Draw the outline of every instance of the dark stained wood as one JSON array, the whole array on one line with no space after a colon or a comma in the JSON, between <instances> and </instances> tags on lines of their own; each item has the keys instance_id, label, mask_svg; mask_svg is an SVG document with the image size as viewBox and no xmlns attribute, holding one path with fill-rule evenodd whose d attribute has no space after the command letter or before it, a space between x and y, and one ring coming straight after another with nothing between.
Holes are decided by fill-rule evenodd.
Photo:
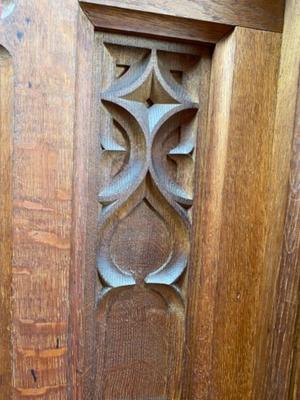
<instances>
[{"instance_id":1,"label":"dark stained wood","mask_svg":"<svg viewBox=\"0 0 300 400\"><path fill-rule=\"evenodd\" d=\"M12 372L11 347L11 332L12 328L11 324L12 310L11 306L12 296L12 184L12 148L13 126L13 69L11 55L2 47L0 47L0 261L0 346L0 399L5 400L11 397Z\"/></svg>"},{"instance_id":2,"label":"dark stained wood","mask_svg":"<svg viewBox=\"0 0 300 400\"><path fill-rule=\"evenodd\" d=\"M283 24L284 4L284 0L221 0L182 0L180 1L168 0L79 0L84 8L86 4L95 4L105 6L121 8L127 10L131 10L154 13L160 15L177 17L222 24L236 26L281 32Z\"/></svg>"},{"instance_id":3,"label":"dark stained wood","mask_svg":"<svg viewBox=\"0 0 300 400\"><path fill-rule=\"evenodd\" d=\"M185 19L172 16L149 13L113 7L94 5L96 4L83 3L82 8L97 29L106 29L110 31L124 32L139 34L146 36L158 36L172 39L177 41L184 40L188 40L198 42L215 43L233 28L223 24L210 23L203 21L199 21L195 22L195 20L186 18Z\"/></svg>"},{"instance_id":4,"label":"dark stained wood","mask_svg":"<svg viewBox=\"0 0 300 400\"><path fill-rule=\"evenodd\" d=\"M269 165L272 155L271 150L275 114L277 78L280 50L280 35L241 28L237 28L233 34L218 44L213 57L211 94L208 130L209 140L204 193L195 209L199 212L195 224L196 234L194 262L198 261L198 267L193 269L197 273L191 276L191 293L189 305L189 349L191 354L187 398L198 399L251 399L256 383L253 376L258 344L256 332L261 322L257 318L261 305L260 285L264 278L266 261L264 255L268 219L265 211L269 200L267 189L270 179Z\"/></svg>"}]
</instances>

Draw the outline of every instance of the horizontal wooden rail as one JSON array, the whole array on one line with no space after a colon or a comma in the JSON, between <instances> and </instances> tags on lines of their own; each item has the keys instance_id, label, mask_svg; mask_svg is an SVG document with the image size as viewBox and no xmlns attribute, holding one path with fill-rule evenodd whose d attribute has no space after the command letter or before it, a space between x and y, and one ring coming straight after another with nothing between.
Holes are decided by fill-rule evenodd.
<instances>
[{"instance_id":1,"label":"horizontal wooden rail","mask_svg":"<svg viewBox=\"0 0 300 400\"><path fill-rule=\"evenodd\" d=\"M138 34L151 37L160 37L181 40L186 40L196 42L216 43L225 35L233 29L228 25L198 21L171 16L139 11L129 10L107 6L100 6L93 4L83 3L82 8L96 29Z\"/></svg>"},{"instance_id":2,"label":"horizontal wooden rail","mask_svg":"<svg viewBox=\"0 0 300 400\"><path fill-rule=\"evenodd\" d=\"M284 0L238 0L183 0L179 1L169 0L79 0L84 9L90 8L91 4L105 6L114 7L126 10L154 13L166 16L170 16L200 21L233 26L240 26L270 31L281 32L283 27L284 5Z\"/></svg>"}]
</instances>

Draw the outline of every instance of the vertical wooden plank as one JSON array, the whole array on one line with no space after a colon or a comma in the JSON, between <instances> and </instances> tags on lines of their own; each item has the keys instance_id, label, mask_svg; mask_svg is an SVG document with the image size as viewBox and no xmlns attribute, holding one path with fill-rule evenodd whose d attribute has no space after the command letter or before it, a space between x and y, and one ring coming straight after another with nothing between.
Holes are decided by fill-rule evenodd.
<instances>
[{"instance_id":1,"label":"vertical wooden plank","mask_svg":"<svg viewBox=\"0 0 300 400\"><path fill-rule=\"evenodd\" d=\"M255 384L254 374L258 341L257 335L261 322L259 318L263 297L261 291L261 284L268 273L266 269L265 248L269 221L267 212L269 200L268 186L270 181L270 168L272 156L273 127L274 125L281 35L238 28L235 32L236 52L230 112L229 132L222 207L222 222L220 238L214 328L212 381L211 394L212 398L252 399Z\"/></svg>"},{"instance_id":2,"label":"vertical wooden plank","mask_svg":"<svg viewBox=\"0 0 300 400\"><path fill-rule=\"evenodd\" d=\"M11 306L12 272L12 188L11 182L12 180L12 143L13 121L13 71L11 55L2 47L0 47L0 261L0 355L0 399L5 400L11 397L11 383L12 378L11 359Z\"/></svg>"},{"instance_id":3,"label":"vertical wooden plank","mask_svg":"<svg viewBox=\"0 0 300 400\"><path fill-rule=\"evenodd\" d=\"M95 299L94 283L96 279L95 263L89 263L89 249L93 243L90 239L90 217L91 209L88 204L92 193L96 196L96 185L89 182L90 176L95 176L93 172L96 167L90 155L95 153L96 145L94 139L94 132L90 129L93 120L92 89L93 67L94 27L88 20L85 14L80 10L78 18L77 46L76 99L75 131L74 144L74 170L73 193L72 242L72 254L70 276L70 353L72 391L71 398L75 400L86 399L92 399L93 383L92 385L93 376L92 361L94 352L93 341L93 327L94 319L93 306ZM94 213L93 217L98 218Z\"/></svg>"},{"instance_id":4,"label":"vertical wooden plank","mask_svg":"<svg viewBox=\"0 0 300 400\"><path fill-rule=\"evenodd\" d=\"M13 275L12 282L13 366L13 399L33 399L37 398L63 400L68 399L68 342L70 242L73 162L73 140L75 107L76 39L78 4L77 0L67 0L58 4L53 1L42 0L37 2L29 0L1 1L0 32L0 42L11 54L14 67L14 112L12 193L13 207L12 265Z\"/></svg>"},{"instance_id":5,"label":"vertical wooden plank","mask_svg":"<svg viewBox=\"0 0 300 400\"><path fill-rule=\"evenodd\" d=\"M204 204L202 214L196 224L199 230L198 250L200 271L198 293L192 294L199 299L197 305L191 304L192 310L197 310L193 329L194 343L190 349L191 353L196 355L192 368L192 380L190 384L190 398L199 400L210 399L252 399L254 380L255 361L258 345L257 332L261 321L257 318L260 312L262 298L260 288L266 273L265 251L268 223L267 213L269 197L267 188L270 182L270 166L272 155L273 128L275 115L277 78L280 50L280 34L237 28L232 35L217 45L213 60L212 90L209 117L209 130L210 142L207 152L208 165L206 175L207 190L202 200Z\"/></svg>"},{"instance_id":6,"label":"vertical wooden plank","mask_svg":"<svg viewBox=\"0 0 300 400\"><path fill-rule=\"evenodd\" d=\"M264 301L265 306L260 317L264 323L261 330L260 357L261 362L257 366L256 376L257 384L255 397L271 400L284 400L289 398L290 380L295 342L294 334L299 298L299 280L300 276L299 255L300 234L299 203L299 159L300 155L299 142L300 130L299 126L300 110L299 87L300 55L300 0L287 0L286 5L286 11L281 56L280 75L278 87L278 98L273 147L272 178L270 189L270 222L268 242L266 255L268 275L262 289L265 294ZM267 370L267 374L262 373Z\"/></svg>"},{"instance_id":7,"label":"vertical wooden plank","mask_svg":"<svg viewBox=\"0 0 300 400\"><path fill-rule=\"evenodd\" d=\"M197 156L200 164L196 178L197 195L195 199L193 240L194 244L191 255L192 265L189 275L187 337L187 346L189 350L187 354L185 382L184 389L184 398L190 398L199 400L207 399L211 382L210 377L212 354L213 321L214 315L214 294L216 289L218 252L221 223L221 209L225 167L227 154L228 126L230 119L230 110L235 54L235 40L233 35L217 43L213 56L210 89L210 99L208 121L208 127L203 125L198 147L200 151Z\"/></svg>"},{"instance_id":8,"label":"vertical wooden plank","mask_svg":"<svg viewBox=\"0 0 300 400\"><path fill-rule=\"evenodd\" d=\"M300 316L299 297L298 300L298 315L294 338L294 346L292 354L293 354L293 363L292 370L291 379L289 379L290 384L289 393L289 400L298 400L300 397ZM298 294L299 296L299 292L298 290Z\"/></svg>"}]
</instances>

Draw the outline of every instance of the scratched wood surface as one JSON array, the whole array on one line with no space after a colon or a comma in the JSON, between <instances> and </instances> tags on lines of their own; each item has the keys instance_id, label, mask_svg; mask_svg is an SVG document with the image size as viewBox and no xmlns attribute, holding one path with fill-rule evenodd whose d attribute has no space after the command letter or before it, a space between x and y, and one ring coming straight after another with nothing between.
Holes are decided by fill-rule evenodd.
<instances>
[{"instance_id":1,"label":"scratched wood surface","mask_svg":"<svg viewBox=\"0 0 300 400\"><path fill-rule=\"evenodd\" d=\"M284 9L284 0L253 0L250 2L247 0L183 0L180 1L168 0L80 0L80 3L84 6L89 3L112 7L153 13L161 15L165 15L181 17L201 21L237 26L282 32Z\"/></svg>"},{"instance_id":2,"label":"scratched wood surface","mask_svg":"<svg viewBox=\"0 0 300 400\"><path fill-rule=\"evenodd\" d=\"M67 343L68 333L69 293L70 238L73 157L73 138L75 103L75 73L76 37L78 6L77 1L67 0L58 6L52 1L10 0L1 2L0 29L0 43L11 55L14 76L13 131L12 190L13 208L13 243L11 310L13 328L12 343L12 377L13 399L33 399L37 398L61 400L67 398L69 381L68 376L69 365ZM1 106L5 103L1 92ZM1 123L4 118L1 109ZM3 83L1 72L1 90Z\"/></svg>"}]
</instances>

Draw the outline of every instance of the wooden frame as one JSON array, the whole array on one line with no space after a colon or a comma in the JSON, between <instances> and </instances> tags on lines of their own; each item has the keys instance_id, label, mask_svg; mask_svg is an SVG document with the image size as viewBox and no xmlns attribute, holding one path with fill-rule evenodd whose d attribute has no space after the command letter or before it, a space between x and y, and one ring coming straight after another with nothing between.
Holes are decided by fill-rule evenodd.
<instances>
[{"instance_id":1,"label":"wooden frame","mask_svg":"<svg viewBox=\"0 0 300 400\"><path fill-rule=\"evenodd\" d=\"M92 23L93 28L84 15L80 16L79 41L85 44L81 62L78 66L78 76L85 76L86 68L91 70L93 29L117 31L154 37L216 43L213 59L208 132L203 146L202 169L197 182L199 190L196 218L203 230L194 232L195 242L193 257L199 261L190 278L189 322L187 328L188 344L192 357L186 361L183 394L185 399L204 400L210 398L225 398L234 395L249 399L256 386L254 378L256 370L264 367L259 360L254 361L260 350L252 335L260 327L262 336L267 335L268 323L261 327L255 316L261 312L260 293L262 285L266 285L268 270L264 271L265 264L264 249L268 240L267 227L273 223L272 216L266 214L256 227L246 249L243 245L249 233L248 226L243 224L245 216L245 199L248 203L247 218L258 221L271 198L267 194L262 197L256 191L257 184L263 192L271 180L271 171L266 168L272 158L271 148L275 115L276 95L280 50L280 34L269 32L261 32L245 28L236 28L232 35L222 38L235 27L215 24L200 24L196 33L194 24L187 22L182 32L181 17L174 17L162 27L158 22L164 18L154 14L93 5L80 3ZM94 136L86 128L88 121L78 124L76 136L81 143L77 151L75 170L82 171L77 174L74 190L75 207L73 237L74 250L71 285L71 299L74 299L71 315L72 337L72 347L79 350L72 359L73 398L92 396L87 371L92 362L92 354L87 352L81 338L79 347L78 339L94 328L90 305L93 300L89 291L77 285L90 279L95 272L91 272L86 258L85 241L89 242L87 231L88 219L86 215L88 205L83 195L88 179L87 170L93 167L93 161L89 168L86 163L87 150L85 135ZM77 85L80 110L89 108L90 88L92 78L89 74L84 85ZM239 196L230 184L237 170L244 190ZM243 271L236 269L235 265L246 265L252 272L252 291L248 290L249 276ZM227 335L233 337L235 331L237 335L232 343L230 352L223 348L223 338ZM236 236L244 238L232 254L232 241ZM259 110L252 107L257 97L263 105ZM257 121L249 128L249 120L244 118L245 113ZM250 129L252 135L243 137L242 133L244 129ZM238 115L242 100L244 104L243 115ZM224 364L228 363L226 380L224 380ZM154 36L150 29L153 23L157 28ZM232 206L235 211L233 225L229 222L232 217ZM251 158L243 158L251 147ZM229 281L225 286L220 286L220 279ZM91 141L91 147L95 146L95 138ZM257 172L253 182L253 171ZM272 60L268 55L271 50ZM228 225L233 231L228 232ZM234 302L228 300L233 296ZM203 339L199 343L198 336ZM85 127L84 134L81 127Z\"/></svg>"},{"instance_id":2,"label":"wooden frame","mask_svg":"<svg viewBox=\"0 0 300 400\"><path fill-rule=\"evenodd\" d=\"M207 42L213 51L212 74L205 140L201 144L202 154L197 183L198 187L196 220L194 238L193 258L198 262L190 277L188 314L192 315L186 328L190 357L186 358L183 399L204 400L229 398L287 400L289 389L297 399L299 361L293 351L296 312L299 300L296 284L299 279L298 258L299 243L290 229L298 224L297 198L288 197L299 184L295 162L299 153L295 147L291 166L294 116L299 68L299 31L297 23L300 2L287 0L286 26L276 116L277 85L284 0L271 1L225 0L218 1L130 0L66 0L58 7L53 1L7 0L0 11L0 43L10 55L13 72L13 132L4 132L0 123L1 139L13 145L0 146L0 163L10 165L0 179L12 190L0 193L1 234L5 234L5 278L9 285L0 296L6 326L12 330L11 341L1 342L6 374L0 369L0 400L33 398L86 400L93 398L90 370L94 368L93 351L89 337L95 327L93 315L95 269L88 267L93 263L89 224L94 219L86 193L97 185L92 180L96 166L89 157L95 145L93 105L93 69L94 29L190 42ZM284 234L295 246L293 256L285 253ZM1 89L7 91L5 76L0 67ZM293 357L293 376L294 388L288 388ZM293 95L285 113L287 91ZM1 120L5 103L2 95L0 107ZM288 323L282 335L282 316ZM294 182L289 186L290 171Z\"/></svg>"},{"instance_id":3,"label":"wooden frame","mask_svg":"<svg viewBox=\"0 0 300 400\"><path fill-rule=\"evenodd\" d=\"M274 1L269 1L255 0L250 2L246 0L241 0L238 2L231 0L211 0L197 1L185 0L178 2L170 0L154 0L150 1L144 0L127 0L123 1L117 0L80 0L81 5L85 10L94 9L93 5L97 5L103 9L103 6L113 7L116 13L118 13L118 9L129 10L142 13L146 12L160 15L180 17L183 21L191 19L198 21L208 22L212 24L223 24L231 26L240 26L244 27L278 32L282 31L284 8L284 0Z\"/></svg>"}]
</instances>

